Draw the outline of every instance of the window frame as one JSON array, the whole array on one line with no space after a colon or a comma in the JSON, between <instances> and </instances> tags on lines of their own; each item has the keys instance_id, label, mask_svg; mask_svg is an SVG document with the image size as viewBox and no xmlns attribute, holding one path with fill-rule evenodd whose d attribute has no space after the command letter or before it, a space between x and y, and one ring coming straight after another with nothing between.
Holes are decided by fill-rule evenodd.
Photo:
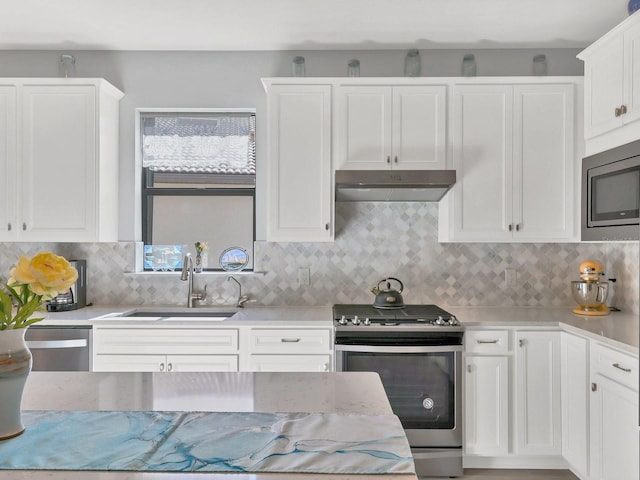
<instances>
[{"instance_id":1,"label":"window frame","mask_svg":"<svg viewBox=\"0 0 640 480\"><path fill-rule=\"evenodd\" d=\"M256 179L250 184L237 183L238 187L191 188L181 187L164 187L160 188L148 187L149 176L154 176L154 172L143 166L142 155L142 142L141 119L144 115L153 114L172 114L243 113L256 116L256 109L251 108L135 108L135 148L135 172L137 179L136 197L137 211L135 231L137 237L143 244L152 244L152 201L155 196L210 196L214 197L235 196L241 196L252 197L252 207L253 211L252 226L253 232L251 240L255 248L256 234ZM145 269L141 259L136 263L140 266L136 269L148 274L153 270ZM208 267L203 271L210 272L225 272L219 265L217 268ZM255 268L255 258L251 260L252 268L245 269L244 272L253 272ZM158 173L162 175L167 175L166 171ZM254 257L255 250L250 253ZM190 175L189 173L175 175Z\"/></svg>"}]
</instances>

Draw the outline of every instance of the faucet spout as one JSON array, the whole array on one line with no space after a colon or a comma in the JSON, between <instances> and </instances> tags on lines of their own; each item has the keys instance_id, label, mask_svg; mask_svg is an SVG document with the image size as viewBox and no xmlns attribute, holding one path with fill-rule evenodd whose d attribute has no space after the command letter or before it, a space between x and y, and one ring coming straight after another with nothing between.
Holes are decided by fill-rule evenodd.
<instances>
[{"instance_id":1,"label":"faucet spout","mask_svg":"<svg viewBox=\"0 0 640 480\"><path fill-rule=\"evenodd\" d=\"M236 306L240 308L243 308L245 303L249 302L249 297L245 295L242 295L242 287L240 282L235 278L231 276L227 277L227 282L232 280L238 285L239 289L238 297L236 302Z\"/></svg>"},{"instance_id":2,"label":"faucet spout","mask_svg":"<svg viewBox=\"0 0 640 480\"><path fill-rule=\"evenodd\" d=\"M191 253L187 253L184 256L180 280L188 282L187 303L187 308L193 308L197 306L197 302L206 299L206 284L203 291L199 292L194 290L194 267Z\"/></svg>"}]
</instances>

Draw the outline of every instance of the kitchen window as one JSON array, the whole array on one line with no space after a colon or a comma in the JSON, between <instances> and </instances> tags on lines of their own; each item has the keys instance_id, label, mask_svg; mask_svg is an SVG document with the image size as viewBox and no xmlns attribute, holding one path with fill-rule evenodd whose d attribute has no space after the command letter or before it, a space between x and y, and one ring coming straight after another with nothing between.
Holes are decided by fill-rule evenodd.
<instances>
[{"instance_id":1,"label":"kitchen window","mask_svg":"<svg viewBox=\"0 0 640 480\"><path fill-rule=\"evenodd\" d=\"M213 271L220 270L219 257L228 247L240 247L249 253L248 271L253 268L253 243L255 239L255 112L246 110L199 110L168 110L138 111L139 141L142 164L142 239L145 246L172 246L171 251L177 252L168 268L180 268L183 254L190 251L195 258L195 242L205 242L208 248L206 270ZM156 270L145 258L144 270Z\"/></svg>"}]
</instances>

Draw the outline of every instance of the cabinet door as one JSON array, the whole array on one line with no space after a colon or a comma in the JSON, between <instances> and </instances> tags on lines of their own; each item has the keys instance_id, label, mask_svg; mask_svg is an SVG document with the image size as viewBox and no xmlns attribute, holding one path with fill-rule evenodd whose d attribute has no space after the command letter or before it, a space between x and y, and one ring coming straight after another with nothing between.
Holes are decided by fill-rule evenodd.
<instances>
[{"instance_id":1,"label":"cabinet door","mask_svg":"<svg viewBox=\"0 0 640 480\"><path fill-rule=\"evenodd\" d=\"M97 372L157 372L166 371L167 367L166 355L141 354L117 355L100 355L94 355L92 371Z\"/></svg>"},{"instance_id":2,"label":"cabinet door","mask_svg":"<svg viewBox=\"0 0 640 480\"><path fill-rule=\"evenodd\" d=\"M561 381L562 389L561 393L562 413L562 454L571 467L584 478L588 477L589 419L589 365L588 340L562 331L561 338Z\"/></svg>"},{"instance_id":3,"label":"cabinet door","mask_svg":"<svg viewBox=\"0 0 640 480\"><path fill-rule=\"evenodd\" d=\"M623 76L624 68L623 37L612 38L598 48L585 62L585 138L590 139L622 125L623 117L615 115L615 109L621 106L623 102Z\"/></svg>"},{"instance_id":4,"label":"cabinet door","mask_svg":"<svg viewBox=\"0 0 640 480\"><path fill-rule=\"evenodd\" d=\"M0 184L2 191L0 199L0 241L7 241L15 239L17 224L16 211L17 207L16 200L18 196L17 189L18 178L17 165L17 151L16 106L17 96L15 86L0 86L0 173L1 177Z\"/></svg>"},{"instance_id":5,"label":"cabinet door","mask_svg":"<svg viewBox=\"0 0 640 480\"><path fill-rule=\"evenodd\" d=\"M624 90L624 104L628 110L623 116L623 122L629 123L640 119L640 22L638 22L626 31L624 35L624 51L625 59L624 64L626 68Z\"/></svg>"},{"instance_id":6,"label":"cabinet door","mask_svg":"<svg viewBox=\"0 0 640 480\"><path fill-rule=\"evenodd\" d=\"M417 86L413 87L393 87L392 156L392 169L444 169L446 165L446 86Z\"/></svg>"},{"instance_id":7,"label":"cabinet door","mask_svg":"<svg viewBox=\"0 0 640 480\"><path fill-rule=\"evenodd\" d=\"M238 372L238 355L168 355L166 359L166 371L171 372Z\"/></svg>"},{"instance_id":8,"label":"cabinet door","mask_svg":"<svg viewBox=\"0 0 640 480\"><path fill-rule=\"evenodd\" d=\"M331 371L331 355L259 355L250 355L250 371L263 372L326 372Z\"/></svg>"},{"instance_id":9,"label":"cabinet door","mask_svg":"<svg viewBox=\"0 0 640 480\"><path fill-rule=\"evenodd\" d=\"M575 90L573 85L551 85L526 85L514 87L514 130L513 177L514 181L513 212L514 238L523 241L548 241L572 239L575 235L574 192L574 104Z\"/></svg>"},{"instance_id":10,"label":"cabinet door","mask_svg":"<svg viewBox=\"0 0 640 480\"><path fill-rule=\"evenodd\" d=\"M336 169L385 169L390 168L392 156L392 133L391 129L392 113L392 91L390 87L339 87L336 92L336 120L337 124L336 133Z\"/></svg>"},{"instance_id":11,"label":"cabinet door","mask_svg":"<svg viewBox=\"0 0 640 480\"><path fill-rule=\"evenodd\" d=\"M457 173L456 184L448 195L452 201L453 227L452 239L457 241L474 240L508 240L513 237L509 227L512 222L512 166L513 112L512 87L492 85L457 85L453 94L454 109L452 127L452 164Z\"/></svg>"},{"instance_id":12,"label":"cabinet door","mask_svg":"<svg viewBox=\"0 0 640 480\"><path fill-rule=\"evenodd\" d=\"M471 455L508 455L509 443L509 401L508 356L468 356L465 360L465 447L465 453Z\"/></svg>"},{"instance_id":13,"label":"cabinet door","mask_svg":"<svg viewBox=\"0 0 640 480\"><path fill-rule=\"evenodd\" d=\"M333 240L332 215L331 135L331 87L320 85L288 86L273 85L269 92L269 179L267 235L269 241L329 241Z\"/></svg>"},{"instance_id":14,"label":"cabinet door","mask_svg":"<svg viewBox=\"0 0 640 480\"><path fill-rule=\"evenodd\" d=\"M518 331L516 335L516 374L515 397L515 452L520 455L559 455L561 451L561 403L560 380L560 333L556 331Z\"/></svg>"},{"instance_id":15,"label":"cabinet door","mask_svg":"<svg viewBox=\"0 0 640 480\"><path fill-rule=\"evenodd\" d=\"M592 378L594 391L591 397L591 475L592 480L610 480L633 479L639 478L638 450L638 392L615 382L595 372Z\"/></svg>"},{"instance_id":16,"label":"cabinet door","mask_svg":"<svg viewBox=\"0 0 640 480\"><path fill-rule=\"evenodd\" d=\"M96 95L94 86L31 86L22 88L22 193L21 222L19 235L21 240L76 241L92 241L96 235Z\"/></svg>"}]
</instances>

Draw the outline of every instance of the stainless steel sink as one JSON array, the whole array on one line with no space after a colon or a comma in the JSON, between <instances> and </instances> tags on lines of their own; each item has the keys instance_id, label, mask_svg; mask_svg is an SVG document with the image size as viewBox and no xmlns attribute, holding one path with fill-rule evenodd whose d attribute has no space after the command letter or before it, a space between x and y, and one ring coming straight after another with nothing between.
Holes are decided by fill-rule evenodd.
<instances>
[{"instance_id":1,"label":"stainless steel sink","mask_svg":"<svg viewBox=\"0 0 640 480\"><path fill-rule=\"evenodd\" d=\"M140 320L159 321L222 321L234 315L237 311L231 311L205 308L199 309L191 309L176 307L169 307L165 309L161 308L156 309L150 308L142 308L122 313L118 315L110 316L113 318L135 318Z\"/></svg>"},{"instance_id":2,"label":"stainless steel sink","mask_svg":"<svg viewBox=\"0 0 640 480\"><path fill-rule=\"evenodd\" d=\"M150 317L173 318L193 317L198 318L219 318L223 319L232 316L236 312L213 312L204 310L206 311L191 311L187 312L173 311L136 311L122 316L129 317Z\"/></svg>"}]
</instances>

